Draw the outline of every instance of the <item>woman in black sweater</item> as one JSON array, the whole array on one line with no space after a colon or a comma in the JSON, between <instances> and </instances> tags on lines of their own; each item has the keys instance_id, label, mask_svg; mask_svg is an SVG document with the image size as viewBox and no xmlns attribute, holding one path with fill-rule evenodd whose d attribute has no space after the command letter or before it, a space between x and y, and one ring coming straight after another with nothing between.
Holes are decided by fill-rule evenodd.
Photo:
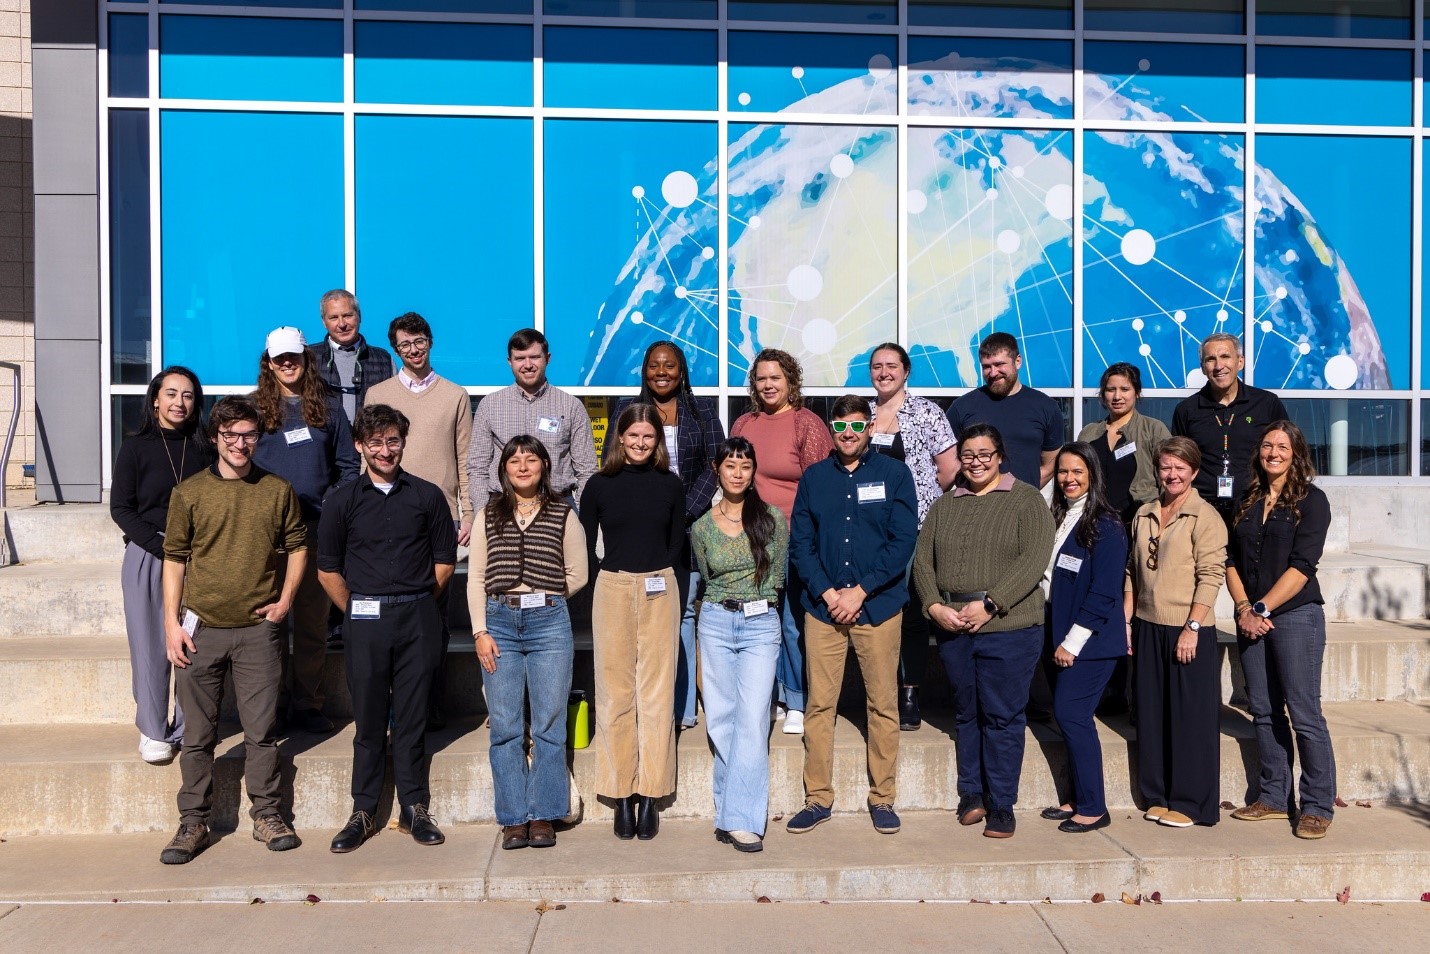
<instances>
[{"instance_id":1,"label":"woman in black sweater","mask_svg":"<svg viewBox=\"0 0 1430 954\"><path fill-rule=\"evenodd\" d=\"M674 690L680 605L674 569L684 546L685 491L681 479L670 471L659 412L647 403L627 407L617 418L615 440L606 445L604 466L586 485L578 511L590 547L601 534L605 553L598 563L593 550L590 566L597 569L592 611L596 705L597 793L615 800L615 832L618 838L649 840L657 835L659 820L654 801L674 792L676 780Z\"/></svg>"},{"instance_id":2,"label":"woman in black sweater","mask_svg":"<svg viewBox=\"0 0 1430 954\"><path fill-rule=\"evenodd\" d=\"M170 666L166 654L162 601L163 538L171 492L177 483L213 463L214 453L202 423L203 392L196 374L185 367L170 366L154 377L147 390L140 429L122 443L116 459L111 489L111 517L123 532L126 546L121 573L125 618L131 657L132 684L142 759L158 765L173 760L183 736L183 716L176 699L170 719Z\"/></svg>"}]
</instances>

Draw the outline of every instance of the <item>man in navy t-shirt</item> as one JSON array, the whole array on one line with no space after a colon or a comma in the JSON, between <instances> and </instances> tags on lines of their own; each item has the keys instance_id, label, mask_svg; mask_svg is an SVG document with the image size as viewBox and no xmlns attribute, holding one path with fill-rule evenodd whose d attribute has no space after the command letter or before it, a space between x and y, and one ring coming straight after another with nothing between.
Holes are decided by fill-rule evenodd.
<instances>
[{"instance_id":1,"label":"man in navy t-shirt","mask_svg":"<svg viewBox=\"0 0 1430 954\"><path fill-rule=\"evenodd\" d=\"M956 437L961 440L963 431L974 424L983 423L996 427L1002 436L1006 451L1004 469L1018 479L1041 489L1053 475L1057 451L1064 441L1064 419L1058 403L1043 392L1022 385L1019 378L1022 361L1016 337L996 331L981 342L978 351L984 386L966 393L954 401L946 413Z\"/></svg>"}]
</instances>

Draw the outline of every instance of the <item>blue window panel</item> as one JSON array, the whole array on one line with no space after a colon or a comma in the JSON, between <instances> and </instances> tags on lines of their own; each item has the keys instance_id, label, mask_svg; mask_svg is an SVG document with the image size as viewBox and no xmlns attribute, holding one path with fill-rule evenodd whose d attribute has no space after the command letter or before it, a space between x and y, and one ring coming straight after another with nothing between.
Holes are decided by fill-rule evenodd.
<instances>
[{"instance_id":1,"label":"blue window panel","mask_svg":"<svg viewBox=\"0 0 1430 954\"><path fill-rule=\"evenodd\" d=\"M1084 27L1088 30L1171 33L1224 34L1239 35L1245 32L1245 5L1243 0L1164 0L1156 4L1138 5L1134 8L1125 0L1086 0Z\"/></svg>"},{"instance_id":2,"label":"blue window panel","mask_svg":"<svg viewBox=\"0 0 1430 954\"><path fill-rule=\"evenodd\" d=\"M1017 336L1024 358L1023 380L1036 387L1066 387L1072 383L1072 142L1070 132L1020 129L909 129L908 188L903 205L908 239L909 350L920 387L972 387L982 383L976 352L979 341L996 330Z\"/></svg>"},{"instance_id":3,"label":"blue window panel","mask_svg":"<svg viewBox=\"0 0 1430 954\"><path fill-rule=\"evenodd\" d=\"M640 30L576 27L547 27L544 36L545 105L562 107L678 109L715 109L717 102L717 33L709 31L647 29Z\"/></svg>"},{"instance_id":4,"label":"blue window panel","mask_svg":"<svg viewBox=\"0 0 1430 954\"><path fill-rule=\"evenodd\" d=\"M1410 379L1411 203L1411 143L1409 139L1258 135L1256 196L1261 208L1256 218L1256 321L1251 359L1255 384L1269 388L1354 389L1406 387Z\"/></svg>"},{"instance_id":5,"label":"blue window panel","mask_svg":"<svg viewBox=\"0 0 1430 954\"><path fill-rule=\"evenodd\" d=\"M108 18L108 79L109 95L113 97L148 97L148 16L143 14L115 14Z\"/></svg>"},{"instance_id":6,"label":"blue window panel","mask_svg":"<svg viewBox=\"0 0 1430 954\"><path fill-rule=\"evenodd\" d=\"M343 98L343 51L341 20L191 16L163 16L160 25L160 95L172 98L338 102Z\"/></svg>"},{"instance_id":7,"label":"blue window panel","mask_svg":"<svg viewBox=\"0 0 1430 954\"><path fill-rule=\"evenodd\" d=\"M1119 120L1241 122L1245 116L1245 47L1198 44L1100 42L1088 41L1084 47L1084 105L1086 118Z\"/></svg>"},{"instance_id":8,"label":"blue window panel","mask_svg":"<svg viewBox=\"0 0 1430 954\"><path fill-rule=\"evenodd\" d=\"M1243 140L1238 136L1150 132L1088 133L1084 135L1083 255L1084 327L1083 386L1094 387L1108 364L1125 359L1140 367L1145 387L1177 389L1199 385L1199 341L1214 331L1240 335L1244 327Z\"/></svg>"},{"instance_id":9,"label":"blue window panel","mask_svg":"<svg viewBox=\"0 0 1430 954\"><path fill-rule=\"evenodd\" d=\"M503 14L531 15L532 10L532 0L355 0L354 9L361 10L416 12L496 13Z\"/></svg>"},{"instance_id":10,"label":"blue window panel","mask_svg":"<svg viewBox=\"0 0 1430 954\"><path fill-rule=\"evenodd\" d=\"M897 43L895 37L873 35L730 32L728 42L729 68L728 72L729 110L772 112L788 108L792 111L887 115L897 112ZM822 95L837 87L835 94Z\"/></svg>"},{"instance_id":11,"label":"blue window panel","mask_svg":"<svg viewBox=\"0 0 1430 954\"><path fill-rule=\"evenodd\" d=\"M1430 334L1426 334L1426 328L1430 328L1430 321L1426 321L1430 313L1430 296L1422 295L1421 326L1420 340L1422 359L1420 388L1430 388ZM1425 254L1423 250L1430 247L1430 192L1422 182L1422 262ZM1422 170L1430 168L1423 163L1430 161L1430 141L1423 141L1422 146ZM1422 467L1421 475L1430 475L1430 466ZM1430 429L1430 414L1423 418L1426 427Z\"/></svg>"},{"instance_id":12,"label":"blue window panel","mask_svg":"<svg viewBox=\"0 0 1430 954\"><path fill-rule=\"evenodd\" d=\"M1342 37L1380 39L1412 39L1412 0L1357 0L1353 4L1341 0L1258 0L1256 12L1257 33L1263 35Z\"/></svg>"},{"instance_id":13,"label":"blue window panel","mask_svg":"<svg viewBox=\"0 0 1430 954\"><path fill-rule=\"evenodd\" d=\"M344 0L242 0L241 4L232 0L160 0L161 4L171 4L178 3L186 5L241 6L264 8L288 8L341 10Z\"/></svg>"},{"instance_id":14,"label":"blue window panel","mask_svg":"<svg viewBox=\"0 0 1430 954\"><path fill-rule=\"evenodd\" d=\"M718 288L717 141L715 123L649 121L547 120L544 131L545 235L545 333L553 343L550 375L558 384L636 386L644 349L655 340L675 340L686 353L693 385L718 385Z\"/></svg>"},{"instance_id":15,"label":"blue window panel","mask_svg":"<svg viewBox=\"0 0 1430 954\"><path fill-rule=\"evenodd\" d=\"M862 3L851 0L782 0L731 0L728 4L728 16L730 20L880 24L896 24L898 20L897 3L893 0L868 0Z\"/></svg>"},{"instance_id":16,"label":"blue window panel","mask_svg":"<svg viewBox=\"0 0 1430 954\"><path fill-rule=\"evenodd\" d=\"M910 37L908 80L909 110L911 114L966 118L987 117L1010 118L1015 117L1073 119L1072 42L1060 40L965 38L955 37Z\"/></svg>"},{"instance_id":17,"label":"blue window panel","mask_svg":"<svg viewBox=\"0 0 1430 954\"><path fill-rule=\"evenodd\" d=\"M505 342L514 330L533 325L533 182L532 123L530 119L496 118L358 116L355 131L356 183L356 290L372 323L368 338L383 338L389 320L410 310L422 314L434 328L433 364L443 376L463 386L509 382Z\"/></svg>"},{"instance_id":18,"label":"blue window panel","mask_svg":"<svg viewBox=\"0 0 1430 954\"><path fill-rule=\"evenodd\" d=\"M191 366L206 384L231 386L250 385L256 380L257 361L267 331L284 324L309 329L310 339L321 337L314 306L322 290L344 285L343 121L341 116L244 112L168 111L161 114L163 329L165 362Z\"/></svg>"},{"instance_id":19,"label":"blue window panel","mask_svg":"<svg viewBox=\"0 0 1430 954\"><path fill-rule=\"evenodd\" d=\"M908 0L909 22L914 26L954 26L1016 30L1071 30L1074 24L1071 0L1008 0L1001 2L994 0Z\"/></svg>"},{"instance_id":20,"label":"blue window panel","mask_svg":"<svg viewBox=\"0 0 1430 954\"><path fill-rule=\"evenodd\" d=\"M152 325L150 265L150 197L148 112L141 109L117 109L109 111L109 225L112 382L118 384L146 384L150 376Z\"/></svg>"},{"instance_id":21,"label":"blue window panel","mask_svg":"<svg viewBox=\"0 0 1430 954\"><path fill-rule=\"evenodd\" d=\"M754 357L762 348L783 348L802 363L806 385L868 387L868 355L876 344L893 339L897 329L897 191L898 155L896 130L889 127L802 125L792 124L730 127L728 290L729 380L743 382Z\"/></svg>"},{"instance_id":22,"label":"blue window panel","mask_svg":"<svg viewBox=\"0 0 1430 954\"><path fill-rule=\"evenodd\" d=\"M358 21L354 24L355 60L355 94L357 102L447 105L530 106L533 100L532 35L530 27L442 23Z\"/></svg>"},{"instance_id":23,"label":"blue window panel","mask_svg":"<svg viewBox=\"0 0 1430 954\"><path fill-rule=\"evenodd\" d=\"M544 0L543 8L546 15L687 19L713 20L718 16L717 0Z\"/></svg>"},{"instance_id":24,"label":"blue window panel","mask_svg":"<svg viewBox=\"0 0 1430 954\"><path fill-rule=\"evenodd\" d=\"M1336 49L1258 45L1257 52L1256 121L1260 123L1303 123L1356 125L1404 125L1412 122L1412 55L1410 51L1357 49Z\"/></svg>"}]
</instances>

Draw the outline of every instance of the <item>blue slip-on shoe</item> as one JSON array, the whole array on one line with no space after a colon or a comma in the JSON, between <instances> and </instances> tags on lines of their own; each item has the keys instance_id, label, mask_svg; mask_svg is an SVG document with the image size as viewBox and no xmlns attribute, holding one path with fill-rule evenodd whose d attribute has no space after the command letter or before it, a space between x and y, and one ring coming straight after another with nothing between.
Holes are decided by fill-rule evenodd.
<instances>
[{"instance_id":1,"label":"blue slip-on shoe","mask_svg":"<svg viewBox=\"0 0 1430 954\"><path fill-rule=\"evenodd\" d=\"M786 827L790 833L804 833L810 831L830 818L832 814L832 809L811 802L807 804L789 820Z\"/></svg>"},{"instance_id":2,"label":"blue slip-on shoe","mask_svg":"<svg viewBox=\"0 0 1430 954\"><path fill-rule=\"evenodd\" d=\"M900 829L900 819L893 809L892 805L880 803L878 804L870 804L868 808L875 831L884 834L891 834L898 833Z\"/></svg>"}]
</instances>

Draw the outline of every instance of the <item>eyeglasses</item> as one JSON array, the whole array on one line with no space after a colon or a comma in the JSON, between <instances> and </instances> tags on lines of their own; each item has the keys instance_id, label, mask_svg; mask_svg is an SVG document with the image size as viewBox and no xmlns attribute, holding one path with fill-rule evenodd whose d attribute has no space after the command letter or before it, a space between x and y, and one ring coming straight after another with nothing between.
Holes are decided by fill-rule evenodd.
<instances>
[{"instance_id":1,"label":"eyeglasses","mask_svg":"<svg viewBox=\"0 0 1430 954\"><path fill-rule=\"evenodd\" d=\"M1148 548L1149 554L1145 562L1146 568L1151 571L1157 571L1158 564L1159 536L1154 536L1149 538L1148 543Z\"/></svg>"},{"instance_id":2,"label":"eyeglasses","mask_svg":"<svg viewBox=\"0 0 1430 954\"><path fill-rule=\"evenodd\" d=\"M977 452L959 453L958 458L961 463L967 465L976 462L988 464L997 453L990 451L983 452Z\"/></svg>"},{"instance_id":3,"label":"eyeglasses","mask_svg":"<svg viewBox=\"0 0 1430 954\"><path fill-rule=\"evenodd\" d=\"M255 445L260 437L258 431L240 432L224 431L220 430L218 434L222 439L224 443L231 446L236 444Z\"/></svg>"},{"instance_id":4,"label":"eyeglasses","mask_svg":"<svg viewBox=\"0 0 1430 954\"><path fill-rule=\"evenodd\" d=\"M386 440L373 440L363 442L364 449L372 453L379 453L385 449L394 451L402 449L404 442L402 438L393 438Z\"/></svg>"},{"instance_id":5,"label":"eyeglasses","mask_svg":"<svg viewBox=\"0 0 1430 954\"><path fill-rule=\"evenodd\" d=\"M406 355L414 351L428 349L431 343L430 339L426 337L419 337L395 344L395 350L400 354Z\"/></svg>"},{"instance_id":6,"label":"eyeglasses","mask_svg":"<svg viewBox=\"0 0 1430 954\"><path fill-rule=\"evenodd\" d=\"M868 422L860 421L832 421L831 426L834 433L841 434L848 430L856 434L862 434L868 426Z\"/></svg>"}]
</instances>

